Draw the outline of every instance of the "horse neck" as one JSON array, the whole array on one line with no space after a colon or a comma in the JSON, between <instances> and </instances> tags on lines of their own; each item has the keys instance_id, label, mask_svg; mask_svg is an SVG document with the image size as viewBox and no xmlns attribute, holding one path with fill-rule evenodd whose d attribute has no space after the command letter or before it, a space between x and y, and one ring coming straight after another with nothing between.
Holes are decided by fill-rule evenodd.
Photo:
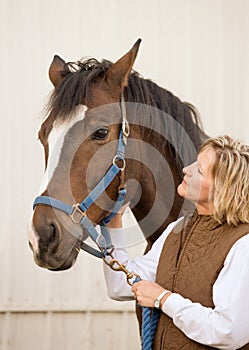
<instances>
[{"instance_id":1,"label":"horse neck","mask_svg":"<svg viewBox=\"0 0 249 350\"><path fill-rule=\"evenodd\" d=\"M181 211L186 204L182 198L177 193L177 187L181 181L181 173L173 156L168 143L162 135L155 131L146 129L142 131L143 137L141 147L142 149L142 159L140 172L140 176L138 180L141 187L141 197L134 207L131 199L131 205L133 213L150 247L156 239L160 236L169 223L175 220L181 215Z\"/></svg>"}]
</instances>

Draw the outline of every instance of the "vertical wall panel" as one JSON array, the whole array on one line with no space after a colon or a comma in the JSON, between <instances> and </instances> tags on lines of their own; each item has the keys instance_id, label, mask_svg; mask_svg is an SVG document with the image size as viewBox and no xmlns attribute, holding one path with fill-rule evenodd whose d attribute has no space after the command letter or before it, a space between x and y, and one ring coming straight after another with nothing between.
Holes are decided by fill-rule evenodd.
<instances>
[{"instance_id":1,"label":"vertical wall panel","mask_svg":"<svg viewBox=\"0 0 249 350\"><path fill-rule=\"evenodd\" d=\"M248 90L249 86L249 23L247 17L249 10L249 2L245 0L177 0L173 2L168 0L149 1L145 0L122 1L110 0L89 2L85 0L46 0L1 0L0 5L0 45L1 51L0 78L0 143L1 170L0 175L0 211L1 215L0 252L0 350L64 350L99 349L101 345L105 349L139 349L138 331L132 302L120 303L107 299L101 263L95 259L82 253L76 265L69 271L52 273L35 266L27 242L27 227L30 219L32 203L40 184L44 165L42 147L37 141L37 132L43 116L43 107L52 88L46 72L54 54L59 54L67 61L76 60L84 56L102 57L115 60L128 50L139 36L143 40L134 68L142 74L168 89L184 100L192 102L200 111L206 131L211 135L227 133L249 142L248 120L249 108ZM144 247L140 234L134 226L137 236L130 250L132 254L140 253ZM129 339L135 342L132 346Z\"/></svg>"}]
</instances>

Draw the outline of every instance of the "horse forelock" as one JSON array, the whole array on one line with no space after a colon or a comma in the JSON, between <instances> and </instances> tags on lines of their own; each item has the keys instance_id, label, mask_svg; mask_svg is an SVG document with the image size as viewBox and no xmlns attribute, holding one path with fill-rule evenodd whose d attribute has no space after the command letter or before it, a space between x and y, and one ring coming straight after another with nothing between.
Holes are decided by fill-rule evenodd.
<instances>
[{"instance_id":1,"label":"horse forelock","mask_svg":"<svg viewBox=\"0 0 249 350\"><path fill-rule=\"evenodd\" d=\"M62 72L63 80L53 91L51 95L46 108L46 112L55 115L57 120L64 120L71 119L76 114L78 114L78 109L81 108L82 102L86 105L91 97L91 92L93 84L95 83L97 79L104 78L105 74L112 64L110 61L105 60L99 61L93 58L86 58L79 61L66 63L64 71Z\"/></svg>"}]
</instances>

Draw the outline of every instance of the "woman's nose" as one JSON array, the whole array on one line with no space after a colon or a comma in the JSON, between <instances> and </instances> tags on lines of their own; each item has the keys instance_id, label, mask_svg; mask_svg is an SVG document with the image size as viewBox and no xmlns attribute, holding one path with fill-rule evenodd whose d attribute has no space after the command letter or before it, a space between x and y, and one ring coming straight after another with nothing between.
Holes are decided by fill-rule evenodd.
<instances>
[{"instance_id":1,"label":"woman's nose","mask_svg":"<svg viewBox=\"0 0 249 350\"><path fill-rule=\"evenodd\" d=\"M184 175L187 175L189 172L189 166L187 166L183 168L182 171Z\"/></svg>"},{"instance_id":2,"label":"woman's nose","mask_svg":"<svg viewBox=\"0 0 249 350\"><path fill-rule=\"evenodd\" d=\"M186 175L190 176L192 171L191 169L192 169L195 163L193 163L187 166L182 169L183 174Z\"/></svg>"},{"instance_id":3,"label":"woman's nose","mask_svg":"<svg viewBox=\"0 0 249 350\"><path fill-rule=\"evenodd\" d=\"M186 172L186 168L185 166L182 170L182 171L185 176Z\"/></svg>"}]
</instances>

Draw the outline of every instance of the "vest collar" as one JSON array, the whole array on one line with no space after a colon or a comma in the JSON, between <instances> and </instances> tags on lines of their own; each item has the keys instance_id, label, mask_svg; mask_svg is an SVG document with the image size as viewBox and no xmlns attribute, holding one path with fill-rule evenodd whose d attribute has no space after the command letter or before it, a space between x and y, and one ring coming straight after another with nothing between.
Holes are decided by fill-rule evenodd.
<instances>
[{"instance_id":1,"label":"vest collar","mask_svg":"<svg viewBox=\"0 0 249 350\"><path fill-rule=\"evenodd\" d=\"M179 221L175 227L174 230L175 233L180 232L185 226L190 224L191 225L198 221L198 225L200 229L207 230L213 230L223 225L219 223L219 222L212 217L212 215L204 215L198 214L197 210L193 210L195 211L185 211L182 220Z\"/></svg>"},{"instance_id":2,"label":"vest collar","mask_svg":"<svg viewBox=\"0 0 249 350\"><path fill-rule=\"evenodd\" d=\"M218 221L214 219L212 215L204 215L198 214L197 210L190 212L187 213L187 221L193 223L197 221L198 219L199 223L198 226L204 229L213 230L220 226L223 226Z\"/></svg>"}]
</instances>

